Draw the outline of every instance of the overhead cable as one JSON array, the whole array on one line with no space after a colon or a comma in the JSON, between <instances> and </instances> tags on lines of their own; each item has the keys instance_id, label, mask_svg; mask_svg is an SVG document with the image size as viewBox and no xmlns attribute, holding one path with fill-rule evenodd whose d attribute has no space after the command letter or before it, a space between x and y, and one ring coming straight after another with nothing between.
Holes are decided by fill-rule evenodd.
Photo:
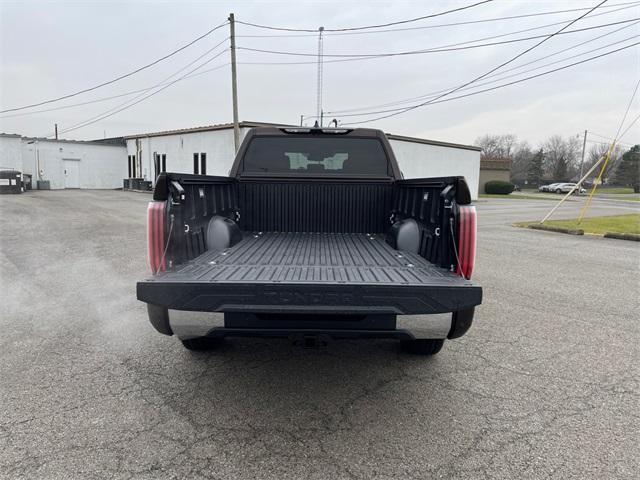
<instances>
[{"instance_id":1,"label":"overhead cable","mask_svg":"<svg viewBox=\"0 0 640 480\"><path fill-rule=\"evenodd\" d=\"M547 34L525 37L509 40L472 45L465 45L482 39L424 49L395 52L369 54L365 53L361 54L323 54L323 57L338 58L356 58L360 59L369 58L377 58L435 53L470 49L512 43L538 39L543 39L542 43L548 39L557 35L571 34L616 25L624 24L639 21L640 17L630 19L571 30L563 31L566 25L559 31ZM261 53L266 53L280 55L310 57L317 57L317 53L281 51L254 48L238 46L236 49ZM513 33L499 35L495 37L506 36Z\"/></svg>"},{"instance_id":2,"label":"overhead cable","mask_svg":"<svg viewBox=\"0 0 640 480\"><path fill-rule=\"evenodd\" d=\"M98 98L96 99L83 102L33 111L4 115L0 115L0 118L9 118L23 116L27 116L54 111L63 110L91 104L98 103L114 99L133 95L139 93L146 92L167 84L171 82L166 82L151 86L110 96ZM227 62L216 67L208 69L183 77L180 81L200 76L231 64Z\"/></svg>"},{"instance_id":3,"label":"overhead cable","mask_svg":"<svg viewBox=\"0 0 640 480\"><path fill-rule=\"evenodd\" d=\"M588 15L593 11L597 9L600 5L604 4L607 0L602 0L602 1L583 14L571 21L554 33L544 38L533 46L529 47L521 52L495 67L465 83L430 100L414 105L406 107L400 111L387 114L381 117L377 117L368 121L373 121L398 115L417 108L436 102L436 101L476 82L509 64L531 51L537 48L544 43L562 32L572 25Z\"/></svg>"},{"instance_id":4,"label":"overhead cable","mask_svg":"<svg viewBox=\"0 0 640 480\"><path fill-rule=\"evenodd\" d=\"M154 85L151 89L157 88L161 86L166 85L168 81L214 51L226 42L230 38L228 37L223 40L212 47L187 64L182 67L178 70ZM125 105L131 102L135 102L137 99L142 97L144 93L141 94L130 100L128 100L108 110L97 116L62 129L60 133L73 130L75 127L95 119L111 111L116 110ZM210 58L207 62L209 62L217 58L227 50L223 49L222 51Z\"/></svg>"},{"instance_id":5,"label":"overhead cable","mask_svg":"<svg viewBox=\"0 0 640 480\"><path fill-rule=\"evenodd\" d=\"M178 82L186 78L191 74L203 67L225 52L226 51L222 51L207 60L188 72L188 73L166 84L160 88L134 102L115 110L93 118L64 129L59 133L64 133L84 127L109 117L140 103L157 94ZM228 64L226 63L217 67L218 69Z\"/></svg>"},{"instance_id":6,"label":"overhead cable","mask_svg":"<svg viewBox=\"0 0 640 480\"><path fill-rule=\"evenodd\" d=\"M576 58L631 40L638 38L640 35L634 35L624 39L614 42L571 56L516 73L505 75L506 72L496 73L484 78L500 77L490 81L480 83L460 89L462 91L473 89L482 86L494 84L502 81L508 78L512 78L521 75ZM396 109L382 110L371 112L371 108L377 108L374 106L369 106L351 110L333 111L328 111L324 114L331 115L337 115L341 117L364 116L374 113L384 113L392 111L400 110L401 108ZM419 96L387 103L377 106L381 108L394 106L414 102L421 99L431 98L451 89L450 87ZM362 110L370 110L364 113L353 113Z\"/></svg>"},{"instance_id":7,"label":"overhead cable","mask_svg":"<svg viewBox=\"0 0 640 480\"><path fill-rule=\"evenodd\" d=\"M157 64L173 56L189 47L219 29L228 24L228 22L224 22L208 31L186 44L166 55L136 69L128 73L119 76L110 80L88 88L83 89L73 93L50 99L22 106L1 110L0 113L4 113L16 111L39 106L55 102L69 98L98 89L116 82L136 74Z\"/></svg>"},{"instance_id":8,"label":"overhead cable","mask_svg":"<svg viewBox=\"0 0 640 480\"><path fill-rule=\"evenodd\" d=\"M460 99L495 90L543 76L594 60L622 51L635 46L640 45L640 41L632 44L570 64L547 71L510 82L470 93L448 98L442 98L442 96L419 105L420 106L442 103L449 101ZM402 108L390 109L386 111L374 112L369 112L369 115L388 112L398 112L383 116L358 122L340 123L340 125L350 125L366 123L377 120L381 118L386 118L418 107L414 106L410 108Z\"/></svg>"},{"instance_id":9,"label":"overhead cable","mask_svg":"<svg viewBox=\"0 0 640 480\"><path fill-rule=\"evenodd\" d=\"M527 14L515 15L473 20L412 27L367 31L339 32L330 32L326 33L327 36L346 35L359 35L418 30L466 25L491 22L516 19L541 16L575 12L587 10L591 7L578 8L542 12ZM305 37L317 37L317 28L312 33L292 34L246 34L236 35L237 38L282 38ZM601 6L601 8L608 8L623 7L616 10L605 12L599 15L608 14L628 8L632 8L640 4L640 2L634 1Z\"/></svg>"},{"instance_id":10,"label":"overhead cable","mask_svg":"<svg viewBox=\"0 0 640 480\"><path fill-rule=\"evenodd\" d=\"M344 28L333 29L329 28L325 29L326 32L340 32L364 30L386 27L396 25L411 23L425 19L437 17L456 12L466 10L481 5L492 2L494 0L482 0L482 1L469 5L448 10L441 12L403 20L381 24ZM263 29L271 30L297 32L317 32L318 28L306 29L271 26L236 20L236 23Z\"/></svg>"}]
</instances>

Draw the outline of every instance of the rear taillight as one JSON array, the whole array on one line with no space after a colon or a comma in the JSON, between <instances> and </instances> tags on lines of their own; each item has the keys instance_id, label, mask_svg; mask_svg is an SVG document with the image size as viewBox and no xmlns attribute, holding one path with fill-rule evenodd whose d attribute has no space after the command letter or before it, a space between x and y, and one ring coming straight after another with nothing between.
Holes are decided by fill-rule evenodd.
<instances>
[{"instance_id":1,"label":"rear taillight","mask_svg":"<svg viewBox=\"0 0 640 480\"><path fill-rule=\"evenodd\" d=\"M459 206L458 245L458 249L459 263L457 273L467 279L471 278L474 268L476 252L476 235L477 231L476 216L476 211L475 206Z\"/></svg>"},{"instance_id":2,"label":"rear taillight","mask_svg":"<svg viewBox=\"0 0 640 480\"><path fill-rule=\"evenodd\" d=\"M166 270L165 247L165 202L149 202L147 213L147 245L148 263L153 274Z\"/></svg>"}]
</instances>

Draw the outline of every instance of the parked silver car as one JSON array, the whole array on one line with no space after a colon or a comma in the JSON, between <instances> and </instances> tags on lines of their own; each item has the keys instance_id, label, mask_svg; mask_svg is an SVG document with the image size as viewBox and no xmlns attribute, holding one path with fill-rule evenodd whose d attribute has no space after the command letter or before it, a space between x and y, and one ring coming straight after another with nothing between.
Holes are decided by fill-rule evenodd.
<instances>
[{"instance_id":1,"label":"parked silver car","mask_svg":"<svg viewBox=\"0 0 640 480\"><path fill-rule=\"evenodd\" d=\"M552 183L554 184L545 185L541 185L538 190L540 191L538 192L551 192L555 191L555 187L558 185L561 185L558 183Z\"/></svg>"},{"instance_id":2,"label":"parked silver car","mask_svg":"<svg viewBox=\"0 0 640 480\"><path fill-rule=\"evenodd\" d=\"M550 190L558 194L563 193L567 193L571 191L577 185L574 183L558 183L560 184L555 184L552 190ZM574 193L586 193L586 190L584 188L580 187L579 189L575 189Z\"/></svg>"}]
</instances>

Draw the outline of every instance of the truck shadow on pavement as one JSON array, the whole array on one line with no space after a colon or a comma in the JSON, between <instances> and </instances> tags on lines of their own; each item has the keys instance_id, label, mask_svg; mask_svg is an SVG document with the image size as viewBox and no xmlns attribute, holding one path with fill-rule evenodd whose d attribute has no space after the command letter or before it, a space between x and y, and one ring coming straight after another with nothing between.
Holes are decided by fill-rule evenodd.
<instances>
[{"instance_id":1,"label":"truck shadow on pavement","mask_svg":"<svg viewBox=\"0 0 640 480\"><path fill-rule=\"evenodd\" d=\"M156 377L152 390L163 398L167 405L193 427L259 428L264 427L301 432L310 430L332 432L389 423L394 431L407 421L413 422L417 416L428 422L431 415L441 416L453 414L450 401L436 385L439 381L437 372L441 361L436 357L415 357L400 351L398 342L380 340L336 341L323 348L308 349L292 345L288 340L231 339L219 350L212 352L186 352L174 354L172 371L168 376ZM428 409L423 408L425 403L431 404Z\"/></svg>"}]
</instances>

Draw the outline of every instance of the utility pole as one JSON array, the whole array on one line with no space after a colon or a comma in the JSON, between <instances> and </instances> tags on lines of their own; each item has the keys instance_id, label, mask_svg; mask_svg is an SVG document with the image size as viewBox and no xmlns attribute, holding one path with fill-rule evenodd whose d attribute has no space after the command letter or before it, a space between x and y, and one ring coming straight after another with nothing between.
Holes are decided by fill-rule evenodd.
<instances>
[{"instance_id":1,"label":"utility pole","mask_svg":"<svg viewBox=\"0 0 640 480\"><path fill-rule=\"evenodd\" d=\"M234 124L234 147L236 154L239 148L240 136L238 114L237 85L236 56L235 33L235 25L234 14L230 13L228 20L230 25L230 41L231 61L232 83L233 122Z\"/></svg>"},{"instance_id":2,"label":"utility pole","mask_svg":"<svg viewBox=\"0 0 640 480\"><path fill-rule=\"evenodd\" d=\"M317 102L316 119L320 122L319 126L322 127L322 93L323 71L323 36L324 26L319 27L318 48L317 71Z\"/></svg>"},{"instance_id":3,"label":"utility pole","mask_svg":"<svg viewBox=\"0 0 640 480\"><path fill-rule=\"evenodd\" d=\"M56 123L54 124L55 130L55 140L58 140L58 124Z\"/></svg>"},{"instance_id":4,"label":"utility pole","mask_svg":"<svg viewBox=\"0 0 640 480\"><path fill-rule=\"evenodd\" d=\"M304 115L301 115L300 118L300 125L302 128L303 124Z\"/></svg>"},{"instance_id":5,"label":"utility pole","mask_svg":"<svg viewBox=\"0 0 640 480\"><path fill-rule=\"evenodd\" d=\"M582 179L583 175L583 171L585 156L586 149L587 133L587 129L586 131L585 129L584 134L581 163L580 170L580 179ZM581 186L579 182L578 186L578 190ZM580 190L577 191L580 192Z\"/></svg>"}]
</instances>

